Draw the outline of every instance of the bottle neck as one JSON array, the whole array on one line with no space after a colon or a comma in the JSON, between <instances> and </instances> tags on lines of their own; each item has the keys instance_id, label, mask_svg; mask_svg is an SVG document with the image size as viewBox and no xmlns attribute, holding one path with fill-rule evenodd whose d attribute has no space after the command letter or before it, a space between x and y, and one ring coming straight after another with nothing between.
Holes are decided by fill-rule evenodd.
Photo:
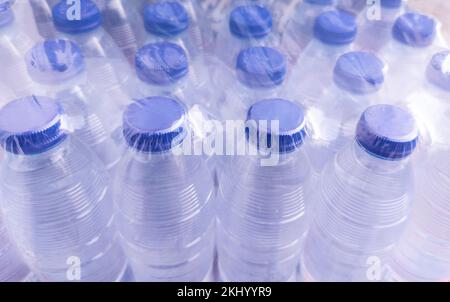
<instances>
[{"instance_id":1,"label":"bottle neck","mask_svg":"<svg viewBox=\"0 0 450 302\"><path fill-rule=\"evenodd\" d=\"M20 154L16 154L8 152L4 152L4 159L3 163L7 164L12 168L18 170L25 170L29 169L32 170L38 167L42 166L43 163L53 164L65 156L71 142L71 138L68 134L66 137L56 145L44 152L36 154L30 155Z\"/></svg>"},{"instance_id":2,"label":"bottle neck","mask_svg":"<svg viewBox=\"0 0 450 302\"><path fill-rule=\"evenodd\" d=\"M409 158L399 159L393 160L380 158L375 155L371 154L366 150L355 140L354 141L352 147L352 151L355 159L363 166L372 171L379 173L390 173L404 168L409 162Z\"/></svg>"}]
</instances>

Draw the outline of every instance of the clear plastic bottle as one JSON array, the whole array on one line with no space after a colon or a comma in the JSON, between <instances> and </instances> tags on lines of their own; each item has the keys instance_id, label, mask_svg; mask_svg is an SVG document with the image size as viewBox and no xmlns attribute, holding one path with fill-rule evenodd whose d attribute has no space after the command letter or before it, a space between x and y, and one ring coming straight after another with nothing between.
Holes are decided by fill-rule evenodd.
<instances>
[{"instance_id":1,"label":"clear plastic bottle","mask_svg":"<svg viewBox=\"0 0 450 302\"><path fill-rule=\"evenodd\" d=\"M273 20L271 11L263 5L247 3L247 4L234 7L229 14L229 18L223 21L217 39L215 55L226 65L221 68L228 68L228 70L234 70L236 59L240 51L249 47L264 46L276 47L279 43L279 37L273 33Z\"/></svg>"},{"instance_id":2,"label":"clear plastic bottle","mask_svg":"<svg viewBox=\"0 0 450 302\"><path fill-rule=\"evenodd\" d=\"M333 83L330 87L325 89L321 98L307 103L308 111L308 120L311 126L311 146L310 158L313 169L316 175L320 175L326 163L333 159L335 154L353 138L355 128L361 114L368 106L382 102L383 98L382 92L382 88L384 81L384 75L386 70L385 65L378 57L371 53L365 52L349 52L339 57L333 71Z\"/></svg>"},{"instance_id":3,"label":"clear plastic bottle","mask_svg":"<svg viewBox=\"0 0 450 302\"><path fill-rule=\"evenodd\" d=\"M199 59L202 55L204 49L202 36L199 21L192 7L187 3L183 3L179 1L157 1L145 5L142 13L143 23L146 33L145 38L145 44L166 41L176 43L184 48L192 61Z\"/></svg>"},{"instance_id":4,"label":"clear plastic bottle","mask_svg":"<svg viewBox=\"0 0 450 302\"><path fill-rule=\"evenodd\" d=\"M229 156L221 184L220 201L218 206L217 237L220 276L222 280L235 282L276 281L295 281L296 268L300 254L302 238L306 231L307 225L306 213L307 209L306 201L307 189L310 179L310 167L303 145L307 136L306 123L302 109L294 103L283 99L267 99L256 103L250 107L247 117L248 130L246 138L257 151L253 154ZM280 123L278 129L273 128L273 121ZM263 126L263 120L269 124ZM261 143L266 138L267 144Z\"/></svg>"},{"instance_id":5,"label":"clear plastic bottle","mask_svg":"<svg viewBox=\"0 0 450 302\"><path fill-rule=\"evenodd\" d=\"M311 201L317 207L305 241L301 264L301 272L303 280L316 281L383 281L383 267L388 264L390 252L401 236L409 216L413 197L413 174L408 156L414 151L418 141L418 129L414 119L410 113L402 108L390 105L375 105L368 108L362 115L357 127L355 140L337 154L334 160L329 163L322 174L321 182Z\"/></svg>"},{"instance_id":6,"label":"clear plastic bottle","mask_svg":"<svg viewBox=\"0 0 450 302\"><path fill-rule=\"evenodd\" d=\"M344 53L351 51L357 34L357 26L356 17L344 11L336 10L321 13L315 20L313 29L314 33L314 39L308 44L299 57L292 70L287 84L287 88L291 95L300 96L303 98L318 99L325 87L329 87L332 83L332 73L329 72L333 67L338 57Z\"/></svg>"},{"instance_id":7,"label":"clear plastic bottle","mask_svg":"<svg viewBox=\"0 0 450 302\"><path fill-rule=\"evenodd\" d=\"M450 136L447 130L450 125L450 106L447 101L450 94L450 79L448 71L450 52L445 50L434 55L428 67L423 85L408 98L408 105L425 131L429 133L431 140L427 148L427 152L416 169L416 178L417 186L413 210L406 230L393 253L393 259L390 267L392 271L386 280L413 281L445 281L449 279L450 269L450 162L447 157L450 147Z\"/></svg>"},{"instance_id":8,"label":"clear plastic bottle","mask_svg":"<svg viewBox=\"0 0 450 302\"><path fill-rule=\"evenodd\" d=\"M212 267L214 250L215 204L212 179L202 156L187 156L179 152L185 138L191 136L185 106L178 101L165 97L150 97L131 104L124 114L124 135L128 149L120 164L116 179L117 185L115 194L116 212L121 235L136 277L137 281L200 281L206 278Z\"/></svg>"},{"instance_id":9,"label":"clear plastic bottle","mask_svg":"<svg viewBox=\"0 0 450 302\"><path fill-rule=\"evenodd\" d=\"M239 52L234 69L232 74L224 75L218 70L212 73L212 84L217 88L222 87L222 92L217 99L217 108L220 119L223 121L231 119L241 119L246 113L249 107L254 103L262 99L279 97L284 89L284 83L287 72L286 60L284 55L280 51L275 48L257 46L244 49Z\"/></svg>"},{"instance_id":10,"label":"clear plastic bottle","mask_svg":"<svg viewBox=\"0 0 450 302\"><path fill-rule=\"evenodd\" d=\"M429 150L436 148L446 148L450 141L450 134L445 125L448 125L450 120L450 106L447 100L450 96L450 82L449 77L450 51L446 50L437 53L433 56L421 78L420 83L414 90L410 91L409 95L404 99L399 100L399 103L408 107L415 116L421 131L428 138L426 147L422 141L422 147L425 147Z\"/></svg>"},{"instance_id":11,"label":"clear plastic bottle","mask_svg":"<svg viewBox=\"0 0 450 302\"><path fill-rule=\"evenodd\" d=\"M431 17L421 14L413 12L408 12L397 18L392 29L392 38L380 52L380 57L387 63L389 70L386 76L386 85L393 100L397 102L405 98L409 92L415 89L422 78L427 65L432 56L438 49L437 43L438 23ZM402 86L402 90L397 88Z\"/></svg>"},{"instance_id":12,"label":"clear plastic bottle","mask_svg":"<svg viewBox=\"0 0 450 302\"><path fill-rule=\"evenodd\" d=\"M73 41L61 40L46 40L36 45L25 55L30 76L35 82L35 89L58 100L61 104L65 113L69 118L68 123L77 137L97 154L100 159L104 162L108 169L112 169L118 162L120 158L120 154L118 146L118 140L115 136L117 130L121 125L121 106L107 96L91 92L86 82L85 63L82 51Z\"/></svg>"},{"instance_id":13,"label":"clear plastic bottle","mask_svg":"<svg viewBox=\"0 0 450 302\"><path fill-rule=\"evenodd\" d=\"M6 226L10 235L33 272L43 281L119 281L127 268L127 262L119 243L115 230L111 189L108 185L108 176L102 165L95 155L74 137L63 129L62 110L58 103L45 97L34 96L12 101L0 111L0 135L2 146L6 152L5 159L1 165L1 187L3 194L1 202Z\"/></svg>"},{"instance_id":14,"label":"clear plastic bottle","mask_svg":"<svg viewBox=\"0 0 450 302\"><path fill-rule=\"evenodd\" d=\"M131 72L128 62L123 54L110 35L102 27L102 19L100 10L94 2L90 0L80 0L73 3L65 1L61 1L52 7L52 12L53 22L58 34L58 38L62 38L74 41L79 45L82 50L86 63L87 75L90 83L97 89L107 90L120 85L125 85L129 79ZM79 16L75 13L79 10ZM76 7L78 3L81 7Z\"/></svg>"},{"instance_id":15,"label":"clear plastic bottle","mask_svg":"<svg viewBox=\"0 0 450 302\"><path fill-rule=\"evenodd\" d=\"M282 44L288 56L290 65L294 65L302 51L313 38L313 32L314 22L317 16L326 11L332 10L336 4L337 0L306 0L300 2L296 7L283 35Z\"/></svg>"}]
</instances>

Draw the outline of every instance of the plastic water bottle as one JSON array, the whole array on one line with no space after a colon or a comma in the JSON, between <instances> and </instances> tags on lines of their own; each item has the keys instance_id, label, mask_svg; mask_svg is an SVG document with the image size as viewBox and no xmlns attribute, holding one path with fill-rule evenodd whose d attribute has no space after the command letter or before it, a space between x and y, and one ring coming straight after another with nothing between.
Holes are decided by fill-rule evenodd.
<instances>
[{"instance_id":1,"label":"plastic water bottle","mask_svg":"<svg viewBox=\"0 0 450 302\"><path fill-rule=\"evenodd\" d=\"M388 65L389 71L387 75L386 84L389 88L389 92L394 99L400 100L406 97L406 94L413 90L418 84L423 75L427 65L432 56L437 50L437 22L431 17L417 13L411 12L402 15L396 20L392 29L392 37L387 45L381 50L380 55ZM402 86L402 90L397 88ZM404 70L408 70L407 74Z\"/></svg>"},{"instance_id":2,"label":"plastic water bottle","mask_svg":"<svg viewBox=\"0 0 450 302\"><path fill-rule=\"evenodd\" d=\"M332 10L336 3L336 0L306 0L299 3L295 9L291 19L288 24L282 39L283 47L286 51L288 55L290 64L293 65L297 61L298 57L303 50L313 38L313 30L314 22L317 16L326 11Z\"/></svg>"},{"instance_id":3,"label":"plastic water bottle","mask_svg":"<svg viewBox=\"0 0 450 302\"><path fill-rule=\"evenodd\" d=\"M362 115L357 127L355 141L340 151L324 170L320 184L311 201L317 208L306 238L302 255L301 270L303 280L316 281L379 281L383 279L382 267L387 265L391 250L402 234L409 215L413 194L412 172L408 156L414 151L418 141L418 129L412 115L402 108L390 105L375 105L368 108Z\"/></svg>"},{"instance_id":4,"label":"plastic water bottle","mask_svg":"<svg viewBox=\"0 0 450 302\"><path fill-rule=\"evenodd\" d=\"M137 280L144 281L202 281L212 269L214 244L214 227L215 205L212 179L202 156L189 156L178 153L182 147L183 140L191 135L186 110L183 104L173 99L165 97L151 97L137 101L130 105L124 114L124 134L128 149L121 162L117 177L117 188L115 199L120 232Z\"/></svg>"},{"instance_id":5,"label":"plastic water bottle","mask_svg":"<svg viewBox=\"0 0 450 302\"><path fill-rule=\"evenodd\" d=\"M106 90L119 85L125 85L131 73L128 63L123 54L109 34L101 27L102 23L101 12L94 2L90 0L81 0L71 4L66 1L61 1L52 8L52 14L55 27L58 32L58 37L74 41L80 46L86 61L88 80L99 89ZM75 12L79 9L79 17ZM76 7L78 2L81 7Z\"/></svg>"},{"instance_id":6,"label":"plastic water bottle","mask_svg":"<svg viewBox=\"0 0 450 302\"><path fill-rule=\"evenodd\" d=\"M256 103L249 108L247 119L248 127L247 138L255 147L259 153L228 157L226 169L222 178L220 203L218 207L217 234L220 277L226 281L293 281L300 254L302 238L307 228L305 197L310 174L310 170L307 157L303 147L307 135L303 111L298 105L283 99L267 99ZM278 130L272 127L273 120L279 123ZM263 126L263 121L268 122L267 126ZM267 139L266 145L261 142Z\"/></svg>"},{"instance_id":7,"label":"plastic water bottle","mask_svg":"<svg viewBox=\"0 0 450 302\"><path fill-rule=\"evenodd\" d=\"M356 18L348 12L332 10L320 14L315 20L313 29L314 33L314 38L305 48L298 59L291 73L287 88L290 93L295 95L299 95L305 98L318 99L324 87L329 87L332 83L332 73L329 72L333 67L338 57L344 53L351 51L353 47L353 42L357 34L357 27Z\"/></svg>"},{"instance_id":8,"label":"plastic water bottle","mask_svg":"<svg viewBox=\"0 0 450 302\"><path fill-rule=\"evenodd\" d=\"M217 105L220 118L223 121L233 119L242 119L249 107L254 103L262 99L280 97L284 88L284 82L287 72L286 60L284 55L275 48L265 47L250 47L240 51L237 58L233 74L223 74L220 69L212 73L212 81L215 87L222 87L223 94L218 96Z\"/></svg>"},{"instance_id":9,"label":"plastic water bottle","mask_svg":"<svg viewBox=\"0 0 450 302\"><path fill-rule=\"evenodd\" d=\"M437 149L431 152L426 161L416 173L418 184L412 214L405 232L393 253L393 259L390 264L391 274L387 276L387 280L425 282L448 281L450 274L450 236L449 232L450 220L450 188L448 180L450 176L450 162L447 155L449 148L448 143L446 148Z\"/></svg>"},{"instance_id":10,"label":"plastic water bottle","mask_svg":"<svg viewBox=\"0 0 450 302\"><path fill-rule=\"evenodd\" d=\"M28 69L31 77L36 83L35 88L46 94L54 97L60 101L65 113L69 117L68 122L74 133L80 140L93 150L109 169L113 168L120 158L120 153L118 147L118 141L114 142L116 131L121 125L121 109L119 104L103 95L91 93L86 82L84 56L79 47L74 42L66 40L47 40L37 44L30 50L26 57Z\"/></svg>"},{"instance_id":11,"label":"plastic water bottle","mask_svg":"<svg viewBox=\"0 0 450 302\"><path fill-rule=\"evenodd\" d=\"M203 41L199 21L192 6L183 5L180 1L158 1L146 4L143 11L143 25L146 31L145 44L164 41L170 41L178 44L184 48L193 61L202 55L203 48Z\"/></svg>"},{"instance_id":12,"label":"plastic water bottle","mask_svg":"<svg viewBox=\"0 0 450 302\"><path fill-rule=\"evenodd\" d=\"M450 175L450 162L446 156L450 147L450 137L447 128L450 124L450 107L447 101L450 94L450 79L448 71L450 51L444 51L435 54L429 64L421 86L409 96L406 102L421 126L421 132L427 132L430 137L430 144L426 146L428 152L421 158L421 162L416 169L416 181L418 185L411 217L406 230L394 251L390 267L391 271L385 280L410 281L445 281L449 279L450 273L450 238L448 230L450 223L450 203L448 199L450 195L450 189L448 182Z\"/></svg>"},{"instance_id":13,"label":"plastic water bottle","mask_svg":"<svg viewBox=\"0 0 450 302\"><path fill-rule=\"evenodd\" d=\"M450 141L450 134L446 129L446 125L448 125L450 120L450 107L447 100L450 96L450 82L449 77L450 51L446 50L437 53L433 56L428 65L420 80L420 84L404 99L400 100L399 104L408 106L408 107L414 115L419 125L420 131L426 140L427 145L423 146L425 142L422 142L422 147L425 147L429 151L436 148L446 148Z\"/></svg>"},{"instance_id":14,"label":"plastic water bottle","mask_svg":"<svg viewBox=\"0 0 450 302\"><path fill-rule=\"evenodd\" d=\"M32 9L36 25L38 31L40 36L45 39L51 39L56 38L57 34L53 24L52 18L51 9L47 1L43 0L30 0L30 5Z\"/></svg>"},{"instance_id":15,"label":"plastic water bottle","mask_svg":"<svg viewBox=\"0 0 450 302\"><path fill-rule=\"evenodd\" d=\"M58 103L51 99L33 96L12 101L0 111L0 135L2 146L6 152L5 159L1 165L1 188L4 196L1 201L6 225L9 233L32 270L42 281L116 281L122 279L127 263L118 241L114 225L113 205L106 172L97 157L72 135L63 129L62 111Z\"/></svg>"},{"instance_id":16,"label":"plastic water bottle","mask_svg":"<svg viewBox=\"0 0 450 302\"><path fill-rule=\"evenodd\" d=\"M382 88L384 81L384 76L386 69L384 64L378 57L371 53L367 52L349 52L339 57L333 71L333 83L330 87L325 89L323 95L318 99L307 103L308 111L308 119L312 129L311 134L312 142L310 146L313 151L309 153L314 172L317 176L321 173L326 163L331 160L340 149L353 139L354 130L363 111L369 106L378 103L383 99Z\"/></svg>"},{"instance_id":17,"label":"plastic water bottle","mask_svg":"<svg viewBox=\"0 0 450 302\"><path fill-rule=\"evenodd\" d=\"M23 95L29 93L32 85L31 80L27 77L26 67L23 61L23 56L32 44L32 39L17 24L14 12L11 6L11 1L7 0L0 0L0 56L2 59L2 72L0 76L0 80L17 95Z\"/></svg>"},{"instance_id":18,"label":"plastic water bottle","mask_svg":"<svg viewBox=\"0 0 450 302\"><path fill-rule=\"evenodd\" d=\"M28 277L30 273L29 269L24 263L15 246L8 236L7 231L3 224L0 216L0 282L16 282L25 281Z\"/></svg>"},{"instance_id":19,"label":"plastic water bottle","mask_svg":"<svg viewBox=\"0 0 450 302\"><path fill-rule=\"evenodd\" d=\"M256 4L248 4L235 7L230 13L228 20L223 20L221 29L218 35L215 53L221 61L225 64L225 68L233 70L235 66L237 57L240 51L249 47L260 46L270 46L275 47L280 43L277 40L277 35L273 34L273 18L270 10L264 6Z\"/></svg>"},{"instance_id":20,"label":"plastic water bottle","mask_svg":"<svg viewBox=\"0 0 450 302\"><path fill-rule=\"evenodd\" d=\"M369 7L368 5L360 17L360 31L357 39L355 43L358 49L361 49L367 51L377 52L380 50L390 41L391 37L392 28L396 19L406 11L406 1L402 0L381 0L378 5L375 3Z\"/></svg>"}]
</instances>

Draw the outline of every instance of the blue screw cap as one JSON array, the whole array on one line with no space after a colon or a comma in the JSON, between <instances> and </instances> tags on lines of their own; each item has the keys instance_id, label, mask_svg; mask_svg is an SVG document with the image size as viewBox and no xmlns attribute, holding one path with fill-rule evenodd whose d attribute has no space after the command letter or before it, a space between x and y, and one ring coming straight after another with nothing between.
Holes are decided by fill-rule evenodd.
<instances>
[{"instance_id":1,"label":"blue screw cap","mask_svg":"<svg viewBox=\"0 0 450 302\"><path fill-rule=\"evenodd\" d=\"M400 160L405 158L412 154L418 144L419 131L413 116L406 110L396 106L388 105L375 105L370 107L363 113L357 126L356 135L356 140L362 148L372 155L379 158L389 160Z\"/></svg>"},{"instance_id":2,"label":"blue screw cap","mask_svg":"<svg viewBox=\"0 0 450 302\"><path fill-rule=\"evenodd\" d=\"M35 45L26 55L26 61L28 70L30 75L35 81L46 84L59 83L73 78L84 71L85 65L84 56L78 45L72 41L60 39L56 39L54 40L45 40Z\"/></svg>"},{"instance_id":3,"label":"blue screw cap","mask_svg":"<svg viewBox=\"0 0 450 302\"><path fill-rule=\"evenodd\" d=\"M366 94L374 92L380 89L384 81L385 64L375 55L368 52L350 52L343 55L338 59L333 72L336 85L349 92L360 94Z\"/></svg>"},{"instance_id":4,"label":"blue screw cap","mask_svg":"<svg viewBox=\"0 0 450 302\"><path fill-rule=\"evenodd\" d=\"M39 96L31 96L15 100L9 103L0 110L0 141L3 148L8 152L16 154L29 155L39 154L49 150L56 146L66 138L66 134L61 128L61 119L62 109L59 104L50 98Z\"/></svg>"},{"instance_id":5,"label":"blue screw cap","mask_svg":"<svg viewBox=\"0 0 450 302\"><path fill-rule=\"evenodd\" d=\"M247 121L252 121L251 125L258 128L252 130L257 136L257 147L260 148L260 138L263 134L267 140L265 144L267 147L272 148L272 140L277 141L279 153L289 153L299 148L303 143L307 135L306 121L303 109L296 104L290 101L282 99L267 99L258 102L251 106L247 114ZM278 121L278 129L272 129L272 121ZM247 138L249 140L250 129L246 128ZM265 124L261 124L264 120Z\"/></svg>"},{"instance_id":6,"label":"blue screw cap","mask_svg":"<svg viewBox=\"0 0 450 302\"><path fill-rule=\"evenodd\" d=\"M425 47L430 46L433 42L435 38L436 34L436 28L437 24L434 19L425 15L420 14L411 12L398 17L393 27L392 32L393 37L399 42L406 45L417 48Z\"/></svg>"},{"instance_id":7,"label":"blue screw cap","mask_svg":"<svg viewBox=\"0 0 450 302\"><path fill-rule=\"evenodd\" d=\"M259 5L245 5L236 7L231 13L229 21L229 27L230 31L235 37L243 39L260 39L265 37L271 32L273 23L272 16L271 12L263 6Z\"/></svg>"},{"instance_id":8,"label":"blue screw cap","mask_svg":"<svg viewBox=\"0 0 450 302\"><path fill-rule=\"evenodd\" d=\"M237 58L236 68L237 76L241 83L251 88L269 88L277 86L283 83L287 72L285 57L276 49L267 47L251 47L241 51Z\"/></svg>"},{"instance_id":9,"label":"blue screw cap","mask_svg":"<svg viewBox=\"0 0 450 302\"><path fill-rule=\"evenodd\" d=\"M68 1L61 1L52 8L53 21L56 29L62 32L72 34L77 34L87 32L96 29L101 25L102 19L100 10L92 0L80 0L73 3L68 3ZM79 2L80 8L76 7ZM77 15L77 11L79 11L79 15Z\"/></svg>"},{"instance_id":10,"label":"blue screw cap","mask_svg":"<svg viewBox=\"0 0 450 302\"><path fill-rule=\"evenodd\" d=\"M159 153L167 151L181 144L186 136L187 132L187 115L185 106L180 102L174 99L166 97L155 96L136 101L128 106L123 117L123 134L129 146L141 152L152 153Z\"/></svg>"},{"instance_id":11,"label":"blue screw cap","mask_svg":"<svg viewBox=\"0 0 450 302\"><path fill-rule=\"evenodd\" d=\"M179 45L169 42L160 42L148 44L138 50L135 59L135 64L136 72L140 80L147 83L155 85L168 85L176 82L188 74L189 64L187 55L183 49Z\"/></svg>"},{"instance_id":12,"label":"blue screw cap","mask_svg":"<svg viewBox=\"0 0 450 302\"><path fill-rule=\"evenodd\" d=\"M163 37L173 37L185 31L189 25L189 17L184 7L180 3L172 1L163 1L155 3L147 4L144 9L144 23L146 31L152 34Z\"/></svg>"},{"instance_id":13,"label":"blue screw cap","mask_svg":"<svg viewBox=\"0 0 450 302\"><path fill-rule=\"evenodd\" d=\"M335 45L344 45L352 43L355 39L357 34L357 25L355 16L347 12L340 10L331 10L333 11L328 11L321 14L316 18L314 25L314 34L315 38L321 41L326 44Z\"/></svg>"}]
</instances>

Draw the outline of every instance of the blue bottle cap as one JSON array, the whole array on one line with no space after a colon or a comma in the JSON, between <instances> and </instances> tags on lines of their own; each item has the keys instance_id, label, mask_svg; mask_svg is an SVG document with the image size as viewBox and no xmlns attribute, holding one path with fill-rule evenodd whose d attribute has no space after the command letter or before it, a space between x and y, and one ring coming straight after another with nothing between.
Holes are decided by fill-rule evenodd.
<instances>
[{"instance_id":1,"label":"blue bottle cap","mask_svg":"<svg viewBox=\"0 0 450 302\"><path fill-rule=\"evenodd\" d=\"M250 88L270 88L282 84L285 78L287 70L286 67L286 62L284 57L277 49L266 47L251 47L241 51L237 57L236 70L239 81Z\"/></svg>"},{"instance_id":2,"label":"blue bottle cap","mask_svg":"<svg viewBox=\"0 0 450 302\"><path fill-rule=\"evenodd\" d=\"M408 157L414 150L418 142L419 131L413 116L407 111L399 107L384 104L382 105L374 105L365 110L361 117L356 130L356 140L362 148L372 155L382 159L393 160L399 160Z\"/></svg>"},{"instance_id":3,"label":"blue bottle cap","mask_svg":"<svg viewBox=\"0 0 450 302\"><path fill-rule=\"evenodd\" d=\"M334 0L305 0L305 2L310 4L317 5L321 5L325 6L326 5L330 5L334 4Z\"/></svg>"},{"instance_id":4,"label":"blue bottle cap","mask_svg":"<svg viewBox=\"0 0 450 302\"><path fill-rule=\"evenodd\" d=\"M382 85L384 81L385 64L375 55L368 52L357 52L349 52L339 57L334 69L334 81L336 85L348 91L359 94L368 94L377 91Z\"/></svg>"},{"instance_id":5,"label":"blue bottle cap","mask_svg":"<svg viewBox=\"0 0 450 302\"><path fill-rule=\"evenodd\" d=\"M50 150L61 142L66 138L65 132L60 128L61 124L60 117L62 110L58 103L51 99L46 97L36 96L31 96L19 99L10 102L0 110L0 141L3 148L8 152L16 154L35 155Z\"/></svg>"},{"instance_id":6,"label":"blue bottle cap","mask_svg":"<svg viewBox=\"0 0 450 302\"><path fill-rule=\"evenodd\" d=\"M259 5L245 5L236 7L231 13L229 21L229 27L230 31L235 37L243 39L260 39L265 37L271 32L273 23L272 16L271 12L263 6Z\"/></svg>"},{"instance_id":7,"label":"blue bottle cap","mask_svg":"<svg viewBox=\"0 0 450 302\"><path fill-rule=\"evenodd\" d=\"M406 45L417 48L430 46L433 42L435 38L436 34L436 28L437 24L434 19L425 15L420 14L411 12L398 17L393 27L392 32L393 38L399 42Z\"/></svg>"},{"instance_id":8,"label":"blue bottle cap","mask_svg":"<svg viewBox=\"0 0 450 302\"><path fill-rule=\"evenodd\" d=\"M403 0L381 0L381 6L384 8L400 8L403 4Z\"/></svg>"},{"instance_id":9,"label":"blue bottle cap","mask_svg":"<svg viewBox=\"0 0 450 302\"><path fill-rule=\"evenodd\" d=\"M271 148L272 136L275 136L274 140L278 140L278 153L285 153L291 152L299 148L303 143L307 135L306 122L305 116L302 108L296 104L290 101L282 99L267 99L258 102L251 106L247 114L247 121L254 121L254 123L249 123L250 127L258 127L257 129L253 129L253 133L257 133L257 147L260 148L260 136L266 135L267 142L262 145ZM278 121L278 129L271 129L271 121ZM247 139L249 139L250 129L246 128Z\"/></svg>"},{"instance_id":10,"label":"blue bottle cap","mask_svg":"<svg viewBox=\"0 0 450 302\"><path fill-rule=\"evenodd\" d=\"M188 58L183 48L176 44L169 42L158 42L156 43L147 44L138 50L135 59L135 66L137 75L139 79L147 83L157 85L168 85L176 82L188 74L189 66Z\"/></svg>"},{"instance_id":11,"label":"blue bottle cap","mask_svg":"<svg viewBox=\"0 0 450 302\"><path fill-rule=\"evenodd\" d=\"M77 44L69 40L57 39L53 40L45 40L35 45L26 55L26 60L29 73L33 80L41 83L48 84L59 83L73 78L84 70L85 64L83 53Z\"/></svg>"},{"instance_id":12,"label":"blue bottle cap","mask_svg":"<svg viewBox=\"0 0 450 302\"><path fill-rule=\"evenodd\" d=\"M13 22L14 18L14 14L12 9L11 8L11 1L9 0L0 0L0 27L3 27Z\"/></svg>"},{"instance_id":13,"label":"blue bottle cap","mask_svg":"<svg viewBox=\"0 0 450 302\"><path fill-rule=\"evenodd\" d=\"M189 25L189 17L184 7L179 2L165 1L155 3L147 4L144 9L144 24L147 31L152 34L163 37L173 37L181 33L187 29Z\"/></svg>"},{"instance_id":14,"label":"blue bottle cap","mask_svg":"<svg viewBox=\"0 0 450 302\"><path fill-rule=\"evenodd\" d=\"M73 3L66 1L61 1L52 8L52 13L54 25L57 30L65 33L76 34L87 32L98 28L101 24L101 12L93 1L89 0L80 0ZM80 7L78 8L76 3L80 3ZM79 15L77 15L77 11L79 11Z\"/></svg>"},{"instance_id":15,"label":"blue bottle cap","mask_svg":"<svg viewBox=\"0 0 450 302\"><path fill-rule=\"evenodd\" d=\"M343 45L352 43L355 39L357 34L357 25L355 16L347 12L340 10L331 10L333 11L328 11L321 14L316 18L314 25L314 37L326 44L335 45Z\"/></svg>"},{"instance_id":16,"label":"blue bottle cap","mask_svg":"<svg viewBox=\"0 0 450 302\"><path fill-rule=\"evenodd\" d=\"M184 105L180 102L172 98L155 96L157 97L149 97L135 102L129 105L126 110L123 117L123 134L129 146L141 152L156 153L167 151L182 143L187 133L186 110Z\"/></svg>"},{"instance_id":17,"label":"blue bottle cap","mask_svg":"<svg viewBox=\"0 0 450 302\"><path fill-rule=\"evenodd\" d=\"M427 68L427 77L430 82L444 90L450 92L450 51L446 50L448 51L443 51L438 53L433 56Z\"/></svg>"}]
</instances>

